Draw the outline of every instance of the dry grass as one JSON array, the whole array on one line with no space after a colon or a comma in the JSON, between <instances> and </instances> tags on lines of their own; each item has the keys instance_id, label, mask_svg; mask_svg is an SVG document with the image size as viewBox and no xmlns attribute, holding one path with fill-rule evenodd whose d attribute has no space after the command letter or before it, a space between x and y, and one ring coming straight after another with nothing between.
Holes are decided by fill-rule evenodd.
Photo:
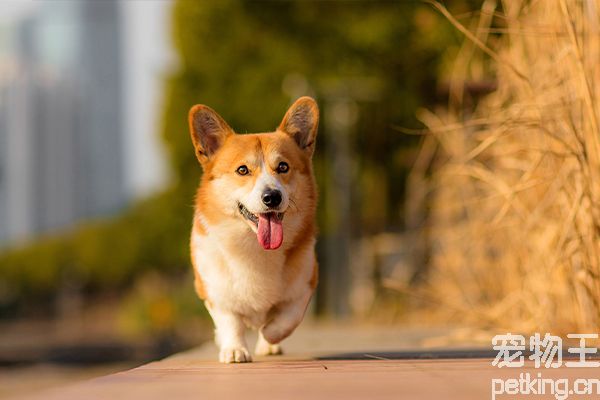
<instances>
[{"instance_id":1,"label":"dry grass","mask_svg":"<svg viewBox=\"0 0 600 400\"><path fill-rule=\"evenodd\" d=\"M452 101L447 112L422 112L421 117L432 133L425 138L422 158L411 179L414 187L428 186L428 235L431 245L431 259L424 291L441 305L440 314L454 318L491 327L524 331L580 332L585 331L597 332L600 316L600 145L599 141L600 61L600 4L595 0L505 0L501 5L489 0L484 5L478 23L470 28L453 72ZM498 84L497 90L482 101L469 116L461 105L463 81L482 75L484 52L491 61ZM426 175L424 167L430 158L434 161L433 173ZM489 32L500 32L501 36L490 39ZM504 25L490 29L493 20ZM452 21L461 31L467 29Z\"/></svg>"}]
</instances>

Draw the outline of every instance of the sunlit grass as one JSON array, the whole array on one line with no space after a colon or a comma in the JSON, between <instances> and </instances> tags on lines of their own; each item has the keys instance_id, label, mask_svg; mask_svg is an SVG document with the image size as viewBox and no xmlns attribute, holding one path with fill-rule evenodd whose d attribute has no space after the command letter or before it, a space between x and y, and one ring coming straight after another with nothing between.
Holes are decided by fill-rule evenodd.
<instances>
[{"instance_id":1,"label":"sunlit grass","mask_svg":"<svg viewBox=\"0 0 600 400\"><path fill-rule=\"evenodd\" d=\"M432 133L425 138L424 150L432 154L431 147L433 142L442 156L433 158L433 175L425 175L425 167L413 171L413 182L429 185L430 202L428 235L432 241L432 257L425 291L436 303L446 305L437 309L440 314L497 329L503 328L525 331L595 331L600 321L600 134L599 130L600 70L600 11L595 0L530 1L512 0L499 3L487 0L484 4L479 23L467 36L465 47L476 51L461 51L454 74L455 82L450 111L420 114ZM491 60L498 84L497 90L482 101L472 114L461 105L463 83L485 64L481 51ZM489 32L500 32L501 36L488 37Z\"/></svg>"}]
</instances>

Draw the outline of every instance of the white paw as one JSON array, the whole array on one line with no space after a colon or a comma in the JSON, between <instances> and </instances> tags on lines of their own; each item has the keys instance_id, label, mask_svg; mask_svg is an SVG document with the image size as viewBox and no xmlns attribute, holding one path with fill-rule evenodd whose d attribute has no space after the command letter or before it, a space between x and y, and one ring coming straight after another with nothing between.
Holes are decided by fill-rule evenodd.
<instances>
[{"instance_id":1,"label":"white paw","mask_svg":"<svg viewBox=\"0 0 600 400\"><path fill-rule=\"evenodd\" d=\"M255 352L256 355L264 356L271 355L279 355L283 354L282 347L278 344L271 344L265 341L258 341L256 345Z\"/></svg>"},{"instance_id":2,"label":"white paw","mask_svg":"<svg viewBox=\"0 0 600 400\"><path fill-rule=\"evenodd\" d=\"M223 363L244 363L253 361L250 354L245 347L227 347L221 349L219 355L219 361Z\"/></svg>"}]
</instances>

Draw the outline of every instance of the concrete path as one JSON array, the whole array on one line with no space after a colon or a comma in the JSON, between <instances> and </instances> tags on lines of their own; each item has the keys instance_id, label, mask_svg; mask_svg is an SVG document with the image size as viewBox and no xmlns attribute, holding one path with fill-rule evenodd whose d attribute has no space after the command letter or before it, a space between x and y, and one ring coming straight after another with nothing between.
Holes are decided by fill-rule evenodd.
<instances>
[{"instance_id":1,"label":"concrete path","mask_svg":"<svg viewBox=\"0 0 600 400\"><path fill-rule=\"evenodd\" d=\"M447 333L435 330L387 328L358 328L354 326L314 326L306 325L287 342L287 355L256 359L254 363L225 365L216 362L216 348L211 344L130 370L66 387L43 392L26 398L50 400L90 399L132 399L156 400L173 399L309 399L491 399L493 379L519 378L519 374L528 373L534 377L541 372L545 378L562 379L593 378L600 377L597 369L584 368L536 369L530 364L518 369L492 367L491 362L494 355L489 346L474 348L472 343L468 343L469 351L446 345L443 350L426 348L426 343L434 343ZM536 395L531 398L556 398L551 395L545 396ZM523 396L499 398L530 398ZM593 396L572 398L599 398Z\"/></svg>"}]
</instances>

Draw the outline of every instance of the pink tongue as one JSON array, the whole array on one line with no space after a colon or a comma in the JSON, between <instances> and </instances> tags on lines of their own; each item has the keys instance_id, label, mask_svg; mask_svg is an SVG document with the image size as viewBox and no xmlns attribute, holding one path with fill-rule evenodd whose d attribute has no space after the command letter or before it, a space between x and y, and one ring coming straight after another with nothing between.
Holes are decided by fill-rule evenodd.
<instances>
[{"instance_id":1,"label":"pink tongue","mask_svg":"<svg viewBox=\"0 0 600 400\"><path fill-rule=\"evenodd\" d=\"M273 250L278 248L281 246L283 239L282 221L276 218L275 214L271 213L266 214L258 214L259 219L257 237L259 242L264 249L269 250L269 249Z\"/></svg>"}]
</instances>

